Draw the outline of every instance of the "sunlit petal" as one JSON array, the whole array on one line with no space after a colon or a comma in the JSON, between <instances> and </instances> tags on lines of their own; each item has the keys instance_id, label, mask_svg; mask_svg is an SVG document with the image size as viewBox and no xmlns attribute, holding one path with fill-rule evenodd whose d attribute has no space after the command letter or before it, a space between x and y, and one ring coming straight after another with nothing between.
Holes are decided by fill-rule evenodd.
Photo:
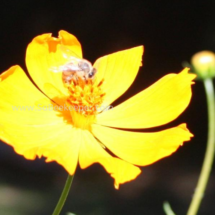
<instances>
[{"instance_id":1,"label":"sunlit petal","mask_svg":"<svg viewBox=\"0 0 215 215\"><path fill-rule=\"evenodd\" d=\"M81 168L86 168L94 163L100 163L106 170L114 179L115 181L114 183L116 188L118 189L119 185L126 182L134 179L139 175L141 171L138 167L134 166L131 164L117 158L113 157L107 153L100 143L88 132L83 132L83 139L80 151L79 160L79 161Z\"/></svg>"},{"instance_id":2,"label":"sunlit petal","mask_svg":"<svg viewBox=\"0 0 215 215\"><path fill-rule=\"evenodd\" d=\"M34 86L29 80L23 71L19 66L14 66L0 76L1 77L0 88L0 138L8 144L14 147L15 151L29 159L35 159L37 155L48 157L48 159L56 161L65 167L70 174L74 173L77 164L79 148L80 136L78 132L71 125L69 116L63 112L55 111L51 108L53 105L50 100L37 89Z\"/></svg>"},{"instance_id":3,"label":"sunlit petal","mask_svg":"<svg viewBox=\"0 0 215 215\"><path fill-rule=\"evenodd\" d=\"M134 48L122 51L117 52L100 58L95 62L94 66L98 71L96 75L96 80L95 84L99 84L100 80L105 80L101 86L105 94L105 99L103 105L105 106L110 104L119 97L130 87L134 80L136 76L141 65L143 50L143 46L139 46Z\"/></svg>"},{"instance_id":4,"label":"sunlit petal","mask_svg":"<svg viewBox=\"0 0 215 215\"><path fill-rule=\"evenodd\" d=\"M137 165L144 166L153 163L162 158L170 155L177 150L179 146L183 144L184 141L188 141L193 136L186 127L185 123L180 125L172 128L157 132L145 133L147 132L132 132L120 130L98 125L93 125L92 130L93 134L109 149L116 155L122 159L126 161Z\"/></svg>"},{"instance_id":5,"label":"sunlit petal","mask_svg":"<svg viewBox=\"0 0 215 215\"><path fill-rule=\"evenodd\" d=\"M76 37L69 33L65 31L59 31L59 38L55 38L50 35L52 34L45 34L35 37L32 41L28 46L26 54L26 63L29 73L34 81L41 90L48 96L55 101L60 96L57 91L53 91L50 87L52 85L58 89L63 94L67 95L67 91L64 86L62 80L62 71L54 71L69 61L64 57L67 53L69 51L68 55L72 54L81 58L82 57L81 46L79 42ZM49 84L48 88L46 84Z\"/></svg>"},{"instance_id":6,"label":"sunlit petal","mask_svg":"<svg viewBox=\"0 0 215 215\"><path fill-rule=\"evenodd\" d=\"M173 120L179 116L185 109L188 105L190 101L192 93L191 90L192 81L196 76L196 75L188 73L188 69L184 69L181 73L177 74L170 74L165 76L155 83L146 89L109 111L105 111L97 116L97 123L103 125L114 127L127 128L148 128L157 126L165 124Z\"/></svg>"}]
</instances>

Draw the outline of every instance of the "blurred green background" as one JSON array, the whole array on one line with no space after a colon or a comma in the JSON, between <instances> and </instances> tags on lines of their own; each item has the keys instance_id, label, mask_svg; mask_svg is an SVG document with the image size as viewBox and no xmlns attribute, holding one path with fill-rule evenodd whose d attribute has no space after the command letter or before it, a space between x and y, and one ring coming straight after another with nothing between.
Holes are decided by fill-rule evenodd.
<instances>
[{"instance_id":1,"label":"blurred green background","mask_svg":"<svg viewBox=\"0 0 215 215\"><path fill-rule=\"evenodd\" d=\"M125 95L113 103L116 105L145 88L166 74L172 72L178 72L182 69L181 62L188 61L195 52L207 49L215 52L215 1L194 1L189 0L173 1L138 0L133 1L119 0L59 1L52 1L2 0L0 6L0 25L1 29L0 40L0 54L1 58L0 71L4 71L13 65L18 64L25 68L25 52L27 44L37 35L50 32L56 37L59 30L64 29L77 36L83 47L84 57L93 62L99 57L110 53L143 44L145 48L142 67L135 82ZM62 215L70 211L78 215L151 215L164 214L162 207L163 202L168 200L176 214L185 214L192 197L197 181L204 155L207 135L207 118L205 98L202 83L198 81L193 87L194 94L190 105L185 112L175 121L156 130L176 125L183 122L187 122L189 130L196 136L189 142L184 144L175 154L152 165L142 168L142 173L136 180L121 186L119 190L114 189L112 179L100 165L94 165L85 170L77 170L69 197L63 210ZM63 168L55 163L46 164L43 159L34 161L29 161L14 153L13 149L0 141L0 215L47 215L52 213L63 188L67 175ZM200 210L199 214L210 215L215 211L215 186L214 182L215 172L213 168L212 173Z\"/></svg>"}]
</instances>

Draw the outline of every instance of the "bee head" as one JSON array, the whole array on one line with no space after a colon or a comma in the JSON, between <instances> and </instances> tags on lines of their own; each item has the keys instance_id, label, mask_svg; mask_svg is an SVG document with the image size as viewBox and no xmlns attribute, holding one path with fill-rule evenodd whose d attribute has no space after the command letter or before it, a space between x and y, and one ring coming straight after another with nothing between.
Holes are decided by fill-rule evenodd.
<instances>
[{"instance_id":1,"label":"bee head","mask_svg":"<svg viewBox=\"0 0 215 215\"><path fill-rule=\"evenodd\" d=\"M95 68L91 68L93 69L88 73L88 78L91 79L93 78L97 71Z\"/></svg>"}]
</instances>

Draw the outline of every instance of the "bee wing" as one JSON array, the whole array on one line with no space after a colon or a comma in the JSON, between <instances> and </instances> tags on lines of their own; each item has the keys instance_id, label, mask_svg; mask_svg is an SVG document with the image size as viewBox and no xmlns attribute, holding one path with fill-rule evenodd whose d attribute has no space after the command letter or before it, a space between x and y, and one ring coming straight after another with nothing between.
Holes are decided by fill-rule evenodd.
<instances>
[{"instance_id":1,"label":"bee wing","mask_svg":"<svg viewBox=\"0 0 215 215\"><path fill-rule=\"evenodd\" d=\"M50 71L56 73L61 72L65 70L69 70L68 69L65 65L61 66L51 66L49 69Z\"/></svg>"},{"instance_id":2,"label":"bee wing","mask_svg":"<svg viewBox=\"0 0 215 215\"><path fill-rule=\"evenodd\" d=\"M79 71L81 70L79 66L78 65L78 64L82 59L76 54L72 51L66 47L62 45L60 45L60 49L62 53L63 58L66 59L66 63L63 65L56 66L52 66L48 69L51 70L53 72L58 73L56 72L69 71Z\"/></svg>"},{"instance_id":3,"label":"bee wing","mask_svg":"<svg viewBox=\"0 0 215 215\"><path fill-rule=\"evenodd\" d=\"M67 59L71 59L72 57L72 59L75 58L81 59L81 56L78 55L74 52L68 48L62 45L60 45L60 50L62 51L63 55L63 57Z\"/></svg>"},{"instance_id":4,"label":"bee wing","mask_svg":"<svg viewBox=\"0 0 215 215\"><path fill-rule=\"evenodd\" d=\"M81 71L80 66L79 68L78 64L75 63L77 62L70 62L64 65L58 66L52 66L48 69L51 70L52 72L59 73L57 72L70 71Z\"/></svg>"}]
</instances>

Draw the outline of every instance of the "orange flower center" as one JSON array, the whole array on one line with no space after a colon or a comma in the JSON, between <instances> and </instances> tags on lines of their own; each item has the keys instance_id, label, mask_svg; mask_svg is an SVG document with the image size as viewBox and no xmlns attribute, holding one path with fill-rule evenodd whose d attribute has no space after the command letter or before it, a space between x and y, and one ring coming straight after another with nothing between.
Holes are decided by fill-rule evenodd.
<instances>
[{"instance_id":1,"label":"orange flower center","mask_svg":"<svg viewBox=\"0 0 215 215\"><path fill-rule=\"evenodd\" d=\"M104 95L105 95L102 91L101 86L103 82L102 80L98 85L94 85L94 80L84 80L80 78L77 80L72 80L70 84L65 84L67 88L69 91L70 96L67 98L66 103L69 108L72 117L73 123L74 126L80 128L86 129L90 129L90 126L95 119L95 115L99 112L101 111L101 103L102 105Z\"/></svg>"}]
</instances>

